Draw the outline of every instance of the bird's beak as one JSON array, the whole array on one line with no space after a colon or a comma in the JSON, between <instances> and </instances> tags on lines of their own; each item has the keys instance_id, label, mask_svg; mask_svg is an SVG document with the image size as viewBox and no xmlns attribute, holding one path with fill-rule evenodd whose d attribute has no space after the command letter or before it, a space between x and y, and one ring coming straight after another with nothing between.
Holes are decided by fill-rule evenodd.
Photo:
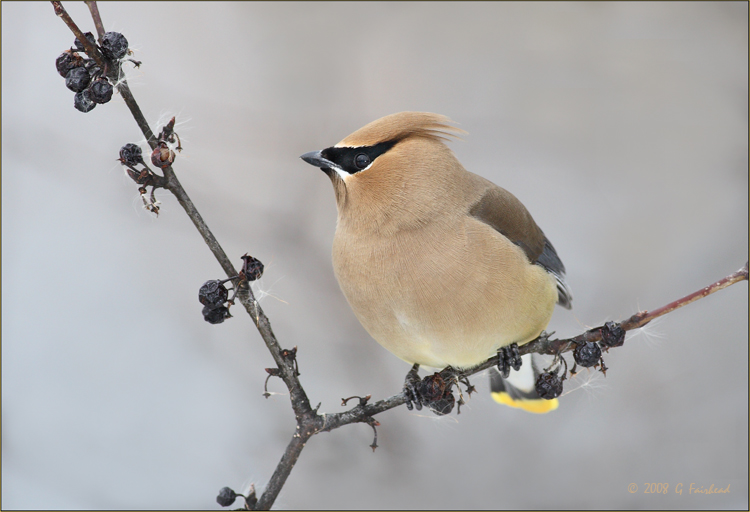
<instances>
[{"instance_id":1,"label":"bird's beak","mask_svg":"<svg viewBox=\"0 0 750 512\"><path fill-rule=\"evenodd\" d=\"M333 168L334 164L328 160L323 157L321 151L314 151L303 154L300 158L306 162L312 165L320 168L324 170Z\"/></svg>"}]
</instances>

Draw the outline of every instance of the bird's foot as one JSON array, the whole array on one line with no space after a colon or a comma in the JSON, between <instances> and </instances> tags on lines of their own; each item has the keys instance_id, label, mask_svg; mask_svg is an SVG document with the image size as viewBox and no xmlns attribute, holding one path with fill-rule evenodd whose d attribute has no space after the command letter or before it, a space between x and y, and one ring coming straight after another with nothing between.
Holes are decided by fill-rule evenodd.
<instances>
[{"instance_id":1,"label":"bird's foot","mask_svg":"<svg viewBox=\"0 0 750 512\"><path fill-rule=\"evenodd\" d=\"M406 397L406 405L408 410L413 410L415 404L418 411L421 410L423 405L421 396L419 392L419 388L421 383L421 380L418 375L419 364L415 363L407 374L405 378L403 391Z\"/></svg>"},{"instance_id":2,"label":"bird's foot","mask_svg":"<svg viewBox=\"0 0 750 512\"><path fill-rule=\"evenodd\" d=\"M498 350L499 361L498 364L498 368L503 378L509 378L510 370L512 368L517 371L521 368L522 362L518 346L515 342L509 346L503 347Z\"/></svg>"}]
</instances>

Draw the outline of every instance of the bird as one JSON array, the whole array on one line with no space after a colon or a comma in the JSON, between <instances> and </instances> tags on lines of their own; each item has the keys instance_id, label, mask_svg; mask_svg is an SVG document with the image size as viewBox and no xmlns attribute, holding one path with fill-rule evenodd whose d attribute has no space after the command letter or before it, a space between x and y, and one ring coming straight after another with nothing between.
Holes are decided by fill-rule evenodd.
<instances>
[{"instance_id":1,"label":"bird","mask_svg":"<svg viewBox=\"0 0 750 512\"><path fill-rule=\"evenodd\" d=\"M572 294L565 277L565 268L556 251L523 204L512 193L465 169L445 142L464 133L447 116L426 112L400 112L372 121L329 148L303 154L300 159L322 170L332 182L338 211L332 250L333 269L341 290L362 326L380 345L413 366L406 380L413 379L419 367L469 369L500 353L501 364L491 375L491 396L500 403L531 412L544 413L558 408L557 399L543 401L533 388L539 370L528 354L519 359L517 347L537 338L549 324L555 304L571 309Z\"/></svg>"}]
</instances>

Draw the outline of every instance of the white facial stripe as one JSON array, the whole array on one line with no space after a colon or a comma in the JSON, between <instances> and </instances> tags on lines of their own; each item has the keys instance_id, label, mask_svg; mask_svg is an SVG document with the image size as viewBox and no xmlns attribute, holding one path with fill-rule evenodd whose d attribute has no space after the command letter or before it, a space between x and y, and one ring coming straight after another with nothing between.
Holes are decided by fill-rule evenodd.
<instances>
[{"instance_id":1,"label":"white facial stripe","mask_svg":"<svg viewBox=\"0 0 750 512\"><path fill-rule=\"evenodd\" d=\"M342 169L338 166L336 165L332 165L331 168L345 181L349 178L352 176L347 172Z\"/></svg>"}]
</instances>

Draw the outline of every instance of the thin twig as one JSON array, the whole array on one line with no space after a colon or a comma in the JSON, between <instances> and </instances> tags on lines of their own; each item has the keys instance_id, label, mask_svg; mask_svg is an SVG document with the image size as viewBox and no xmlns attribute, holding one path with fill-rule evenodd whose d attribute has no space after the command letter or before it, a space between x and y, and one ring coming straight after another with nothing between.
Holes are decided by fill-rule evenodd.
<instances>
[{"instance_id":1,"label":"thin twig","mask_svg":"<svg viewBox=\"0 0 750 512\"><path fill-rule=\"evenodd\" d=\"M101 18L96 1L85 1L85 2L89 9L97 31L98 36L97 40L101 43L103 37L105 32Z\"/></svg>"},{"instance_id":2,"label":"thin twig","mask_svg":"<svg viewBox=\"0 0 750 512\"><path fill-rule=\"evenodd\" d=\"M130 111L152 150L156 148L157 144L157 140L144 116L141 111L130 90L127 81L121 72L114 81L117 89Z\"/></svg>"},{"instance_id":3,"label":"thin twig","mask_svg":"<svg viewBox=\"0 0 750 512\"><path fill-rule=\"evenodd\" d=\"M89 57L93 58L103 71L107 65L104 58L100 51L86 38L80 29L72 19L59 1L51 1L56 15L62 19L75 35L84 47Z\"/></svg>"}]
</instances>

